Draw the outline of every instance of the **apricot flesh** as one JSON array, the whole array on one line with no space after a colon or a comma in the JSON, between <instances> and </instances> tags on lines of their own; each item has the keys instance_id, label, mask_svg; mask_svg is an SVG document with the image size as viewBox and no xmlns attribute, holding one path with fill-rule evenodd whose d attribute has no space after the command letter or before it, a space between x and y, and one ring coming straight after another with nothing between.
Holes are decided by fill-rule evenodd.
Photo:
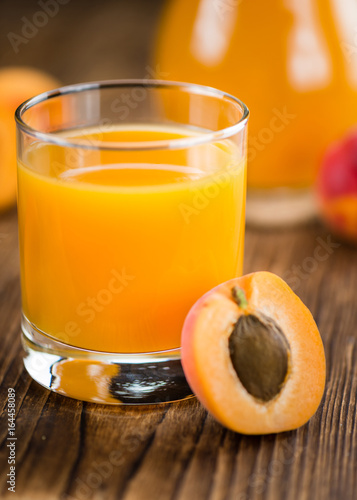
<instances>
[{"instance_id":1,"label":"apricot flesh","mask_svg":"<svg viewBox=\"0 0 357 500\"><path fill-rule=\"evenodd\" d=\"M281 278L269 272L257 272L223 283L200 298L188 313L183 327L181 354L183 368L188 382L198 399L217 420L230 429L245 434L268 434L296 429L307 422L317 410L324 392L326 367L323 344L316 324L309 310ZM250 316L260 318L270 332L269 321L283 334L284 339L269 340L265 347L260 345L264 332L255 333L259 344L252 343L252 327L247 323L244 336L237 348L244 351L232 362L231 336L239 321L245 320ZM232 295L233 288L242 290L247 304L238 303ZM254 390L239 372L240 364L244 374L254 378L258 389ZM269 393L260 392L264 383L275 389ZM286 354L286 366L277 361L284 350ZM280 370L278 382L274 381L275 372ZM275 345L279 345L278 354L274 353ZM270 383L271 371L274 375Z\"/></svg>"},{"instance_id":2,"label":"apricot flesh","mask_svg":"<svg viewBox=\"0 0 357 500\"><path fill-rule=\"evenodd\" d=\"M0 212L14 204L16 199L16 131L14 115L16 109L23 101L40 93L50 90L59 86L59 82L56 79L44 72L33 68L18 66L20 67L8 67L0 69L0 153L1 157L0 164Z\"/></svg>"}]
</instances>

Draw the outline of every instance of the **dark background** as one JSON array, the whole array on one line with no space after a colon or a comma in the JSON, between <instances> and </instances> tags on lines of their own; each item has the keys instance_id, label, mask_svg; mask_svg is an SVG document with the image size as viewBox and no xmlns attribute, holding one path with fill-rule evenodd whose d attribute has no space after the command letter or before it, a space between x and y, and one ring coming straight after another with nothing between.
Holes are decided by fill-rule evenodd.
<instances>
[{"instance_id":1,"label":"dark background","mask_svg":"<svg viewBox=\"0 0 357 500\"><path fill-rule=\"evenodd\" d=\"M154 40L155 29L165 0L108 0L94 1L86 0L45 0L41 1L11 0L0 0L0 67L11 65L27 65L48 71L64 84L107 79L124 78L147 78L148 73L146 67L150 62L150 55ZM25 43L18 39L17 54L8 37L10 32L29 41ZM43 6L48 1L54 11L59 10L52 17L45 13ZM60 6L61 1L68 2Z\"/></svg>"}]
</instances>

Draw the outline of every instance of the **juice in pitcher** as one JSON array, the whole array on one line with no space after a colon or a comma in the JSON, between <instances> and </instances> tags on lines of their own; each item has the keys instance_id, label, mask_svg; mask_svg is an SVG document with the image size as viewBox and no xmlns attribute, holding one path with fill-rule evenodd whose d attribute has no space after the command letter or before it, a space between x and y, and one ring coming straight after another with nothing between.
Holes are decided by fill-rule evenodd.
<instances>
[{"instance_id":1,"label":"juice in pitcher","mask_svg":"<svg viewBox=\"0 0 357 500\"><path fill-rule=\"evenodd\" d=\"M241 95L252 111L248 151L248 182L247 221L271 224L298 221L309 217L315 212L311 190L322 155L327 146L357 123L357 82L356 31L357 3L346 0L266 0L244 1L196 0L168 0L162 17L155 53L155 65L159 77L216 86L228 92Z\"/></svg>"}]
</instances>

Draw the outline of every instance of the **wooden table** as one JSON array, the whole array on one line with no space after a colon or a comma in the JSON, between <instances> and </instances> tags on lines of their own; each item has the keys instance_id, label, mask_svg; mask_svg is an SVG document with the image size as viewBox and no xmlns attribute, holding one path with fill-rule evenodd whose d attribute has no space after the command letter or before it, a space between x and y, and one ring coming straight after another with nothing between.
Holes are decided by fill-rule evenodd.
<instances>
[{"instance_id":1,"label":"wooden table","mask_svg":"<svg viewBox=\"0 0 357 500\"><path fill-rule=\"evenodd\" d=\"M242 436L226 430L209 415L195 399L175 404L140 407L113 407L84 403L49 392L30 379L23 366L20 342L20 294L16 216L13 212L0 217L0 317L1 321L0 380L1 419L0 424L0 493L6 493L7 455L7 416L6 407L8 387L16 389L16 498L27 500L77 499L174 500L351 500L357 498L357 341L357 249L341 245L318 225L280 232L262 232L251 229L247 230L245 268L247 272L264 269L273 271L287 279L315 316L323 338L327 359L327 384L324 398L318 411L308 424L296 431L261 437Z\"/></svg>"},{"instance_id":2,"label":"wooden table","mask_svg":"<svg viewBox=\"0 0 357 500\"><path fill-rule=\"evenodd\" d=\"M178 404L136 408L99 406L68 399L44 389L30 379L23 366L20 342L20 293L16 215L14 211L0 217L0 496L27 500L87 500L91 499L160 500L356 500L357 494L357 249L342 245L336 246L335 240L317 224L286 231L247 230L245 271L269 270L285 277L315 316L323 338L327 359L327 384L324 398L318 411L308 424L296 431L262 437L247 437L225 430L194 399ZM7 39L7 32L21 33L24 16L31 19L39 8L36 2L2 0L0 8L1 64L31 64L51 71L65 83L110 78L147 77L147 58L157 16L162 0L152 1L145 0L89 2L71 0L15 54ZM9 471L7 440L7 397L9 388L16 389L16 494L7 492L6 475Z\"/></svg>"}]
</instances>

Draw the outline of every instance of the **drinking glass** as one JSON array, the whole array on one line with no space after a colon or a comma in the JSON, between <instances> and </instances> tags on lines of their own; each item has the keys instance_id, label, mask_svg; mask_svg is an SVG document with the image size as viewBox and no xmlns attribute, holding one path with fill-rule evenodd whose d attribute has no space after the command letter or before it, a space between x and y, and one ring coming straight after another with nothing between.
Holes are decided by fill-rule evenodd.
<instances>
[{"instance_id":1,"label":"drinking glass","mask_svg":"<svg viewBox=\"0 0 357 500\"><path fill-rule=\"evenodd\" d=\"M186 314L197 299L212 287L241 274L243 261L248 109L236 98L213 88L183 83L137 80L100 82L70 86L44 93L25 102L16 111L18 150L18 207L22 298L22 339L26 354L24 364L31 377L48 389L77 399L108 404L148 404L174 401L191 397L191 391L185 380L180 361L180 335Z\"/></svg>"}]
</instances>

